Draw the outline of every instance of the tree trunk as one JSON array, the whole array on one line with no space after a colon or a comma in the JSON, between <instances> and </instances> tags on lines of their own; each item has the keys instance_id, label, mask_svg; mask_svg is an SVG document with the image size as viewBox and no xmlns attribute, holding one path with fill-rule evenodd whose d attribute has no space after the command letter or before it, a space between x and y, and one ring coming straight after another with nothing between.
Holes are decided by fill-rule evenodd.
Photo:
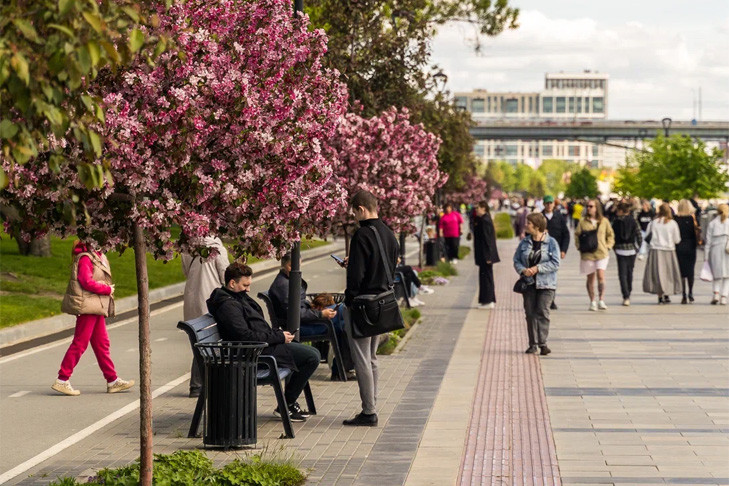
<instances>
[{"instance_id":1,"label":"tree trunk","mask_svg":"<svg viewBox=\"0 0 729 486\"><path fill-rule=\"evenodd\" d=\"M350 237L348 233L348 225L344 224L343 228L345 243L345 256L349 256L350 244Z\"/></svg>"},{"instance_id":2,"label":"tree trunk","mask_svg":"<svg viewBox=\"0 0 729 486\"><path fill-rule=\"evenodd\" d=\"M142 228L135 223L134 228L134 244L138 297L139 329L139 357L140 379L140 485L145 486L152 486L153 458L152 411L151 376L151 364L149 299L148 295L149 289L148 273L146 259L146 245Z\"/></svg>"},{"instance_id":3,"label":"tree trunk","mask_svg":"<svg viewBox=\"0 0 729 486\"><path fill-rule=\"evenodd\" d=\"M19 253L24 256L51 257L50 236L48 235L37 239L33 239L27 243L21 238L18 232L15 232L14 237L18 245Z\"/></svg>"}]
</instances>

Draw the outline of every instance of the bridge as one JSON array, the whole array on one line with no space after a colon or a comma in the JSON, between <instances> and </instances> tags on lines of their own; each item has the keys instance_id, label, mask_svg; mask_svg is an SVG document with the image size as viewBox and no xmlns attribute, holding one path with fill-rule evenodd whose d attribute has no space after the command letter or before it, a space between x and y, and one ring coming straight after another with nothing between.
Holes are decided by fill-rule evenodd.
<instances>
[{"instance_id":1,"label":"bridge","mask_svg":"<svg viewBox=\"0 0 729 486\"><path fill-rule=\"evenodd\" d=\"M534 120L478 120L470 131L475 140L579 140L602 143L612 140L639 140L653 138L659 133L671 135L680 134L705 140L722 141L729 144L729 122L708 122L672 121L665 119L661 121L580 120L570 121Z\"/></svg>"}]
</instances>

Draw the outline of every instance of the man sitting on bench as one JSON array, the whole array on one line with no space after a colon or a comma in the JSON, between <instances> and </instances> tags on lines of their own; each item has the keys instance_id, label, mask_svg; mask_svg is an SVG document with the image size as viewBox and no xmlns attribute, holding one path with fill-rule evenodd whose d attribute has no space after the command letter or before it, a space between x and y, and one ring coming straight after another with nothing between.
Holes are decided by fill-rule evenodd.
<instances>
[{"instance_id":1,"label":"man sitting on bench","mask_svg":"<svg viewBox=\"0 0 729 486\"><path fill-rule=\"evenodd\" d=\"M320 353L313 347L292 342L294 335L279 329L273 330L265 320L261 307L248 294L252 281L253 270L248 266L240 263L232 263L225 271L225 286L214 290L207 302L209 312L216 320L221 337L225 341L265 342L269 345L261 354L274 356L279 367L291 369L292 373L286 386L284 395L289 409L291 421L304 422L308 416L308 412L301 409L297 401L307 382L320 363ZM277 416L282 416L277 408L274 412Z\"/></svg>"}]
</instances>

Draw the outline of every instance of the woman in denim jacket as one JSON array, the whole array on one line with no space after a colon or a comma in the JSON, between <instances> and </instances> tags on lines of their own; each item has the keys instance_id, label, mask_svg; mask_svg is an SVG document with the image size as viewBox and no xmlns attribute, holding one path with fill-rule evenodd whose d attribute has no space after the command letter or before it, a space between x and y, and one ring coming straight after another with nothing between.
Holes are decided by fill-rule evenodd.
<instances>
[{"instance_id":1,"label":"woman in denim jacket","mask_svg":"<svg viewBox=\"0 0 729 486\"><path fill-rule=\"evenodd\" d=\"M527 288L523 295L529 341L529 347L526 351L527 354L535 354L541 347L541 355L548 355L551 351L546 345L549 329L550 306L553 300L557 282L557 273L560 263L560 248L556 240L546 233L547 220L541 213L532 213L527 216L526 231L528 235L519 244L513 258L514 268L520 276L527 284Z\"/></svg>"}]
</instances>

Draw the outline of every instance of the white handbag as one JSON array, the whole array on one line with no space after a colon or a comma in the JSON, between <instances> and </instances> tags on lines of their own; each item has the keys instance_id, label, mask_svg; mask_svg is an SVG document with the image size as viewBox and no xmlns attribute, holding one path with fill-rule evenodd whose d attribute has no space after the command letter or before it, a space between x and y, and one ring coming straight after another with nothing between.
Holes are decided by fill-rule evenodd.
<instances>
[{"instance_id":1,"label":"white handbag","mask_svg":"<svg viewBox=\"0 0 729 486\"><path fill-rule=\"evenodd\" d=\"M713 281L713 274L708 260L704 261L702 269L700 273L700 278L701 280L710 282Z\"/></svg>"}]
</instances>

